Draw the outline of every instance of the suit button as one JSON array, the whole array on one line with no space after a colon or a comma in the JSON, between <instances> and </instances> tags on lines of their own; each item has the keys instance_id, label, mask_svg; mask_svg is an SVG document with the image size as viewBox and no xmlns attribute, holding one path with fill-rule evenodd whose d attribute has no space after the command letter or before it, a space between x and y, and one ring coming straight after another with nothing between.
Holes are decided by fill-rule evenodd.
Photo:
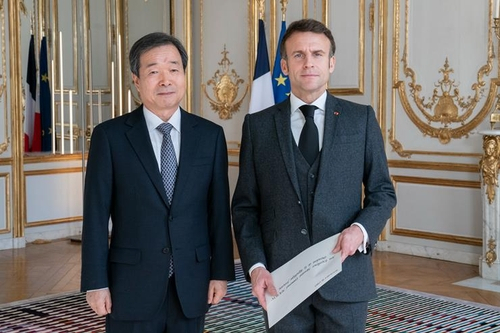
<instances>
[{"instance_id":1,"label":"suit button","mask_svg":"<svg viewBox=\"0 0 500 333\"><path fill-rule=\"evenodd\" d=\"M307 234L307 230L306 229L302 229L301 232L301 234L306 235Z\"/></svg>"},{"instance_id":2,"label":"suit button","mask_svg":"<svg viewBox=\"0 0 500 333\"><path fill-rule=\"evenodd\" d=\"M163 248L162 251L163 254L167 254L170 253L170 249L167 247L165 248Z\"/></svg>"},{"instance_id":3,"label":"suit button","mask_svg":"<svg viewBox=\"0 0 500 333\"><path fill-rule=\"evenodd\" d=\"M302 204L300 200L298 200L298 205L301 205Z\"/></svg>"}]
</instances>

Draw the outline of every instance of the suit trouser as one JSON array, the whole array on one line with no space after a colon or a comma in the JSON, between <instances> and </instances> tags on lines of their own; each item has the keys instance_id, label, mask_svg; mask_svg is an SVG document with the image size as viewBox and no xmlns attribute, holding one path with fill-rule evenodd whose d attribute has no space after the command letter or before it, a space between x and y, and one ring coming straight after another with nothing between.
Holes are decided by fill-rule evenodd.
<instances>
[{"instance_id":1,"label":"suit trouser","mask_svg":"<svg viewBox=\"0 0 500 333\"><path fill-rule=\"evenodd\" d=\"M205 316L193 318L186 318L182 310L176 289L174 275L168 281L167 294L159 312L151 321L120 321L114 320L109 314L106 319L106 333L176 333L180 332L187 333L203 333Z\"/></svg>"},{"instance_id":2,"label":"suit trouser","mask_svg":"<svg viewBox=\"0 0 500 333\"><path fill-rule=\"evenodd\" d=\"M322 297L319 292L315 292L272 327L268 329L267 320L267 315L264 313L266 320L266 328L268 333L364 333L365 329L368 312L368 302L336 302L327 300Z\"/></svg>"}]
</instances>

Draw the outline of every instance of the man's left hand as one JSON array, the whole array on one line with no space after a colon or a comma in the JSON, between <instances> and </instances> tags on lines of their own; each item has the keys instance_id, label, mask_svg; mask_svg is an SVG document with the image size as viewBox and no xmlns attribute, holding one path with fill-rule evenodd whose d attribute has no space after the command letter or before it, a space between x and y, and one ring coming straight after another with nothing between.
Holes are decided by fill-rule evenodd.
<instances>
[{"instance_id":1,"label":"man's left hand","mask_svg":"<svg viewBox=\"0 0 500 333\"><path fill-rule=\"evenodd\" d=\"M337 243L335 247L332 252L335 253L341 252L341 257L342 263L349 256L355 254L359 247L362 243L364 238L361 230L359 226L355 225L351 225L351 226L343 230L340 235Z\"/></svg>"},{"instance_id":2,"label":"man's left hand","mask_svg":"<svg viewBox=\"0 0 500 333\"><path fill-rule=\"evenodd\" d=\"M220 301L225 295L227 291L227 281L219 280L210 280L209 286L208 297L208 304L210 304L214 305L219 303Z\"/></svg>"}]
</instances>

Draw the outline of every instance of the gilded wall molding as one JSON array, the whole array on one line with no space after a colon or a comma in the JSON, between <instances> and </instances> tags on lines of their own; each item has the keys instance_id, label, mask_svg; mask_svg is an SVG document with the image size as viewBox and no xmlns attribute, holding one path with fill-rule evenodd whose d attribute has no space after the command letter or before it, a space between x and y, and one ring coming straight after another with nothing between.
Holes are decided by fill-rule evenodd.
<instances>
[{"instance_id":1,"label":"gilded wall molding","mask_svg":"<svg viewBox=\"0 0 500 333\"><path fill-rule=\"evenodd\" d=\"M51 169L36 170L24 171L24 181L26 184L26 178L36 176L56 175L60 174L75 173L81 173L85 170L81 167L69 167L65 168ZM29 222L26 220L23 225L23 229L24 228L39 226L51 225L64 223L79 222L83 220L83 216L70 216L67 217L52 219Z\"/></svg>"},{"instance_id":2,"label":"gilded wall molding","mask_svg":"<svg viewBox=\"0 0 500 333\"><path fill-rule=\"evenodd\" d=\"M496 191L498 187L498 179L500 164L500 136L492 135L483 135L483 148L484 154L479 162L481 173L482 179L482 183L485 189L485 193L491 206L495 198Z\"/></svg>"},{"instance_id":3,"label":"gilded wall molding","mask_svg":"<svg viewBox=\"0 0 500 333\"><path fill-rule=\"evenodd\" d=\"M202 83L202 88L205 95L208 99L212 110L218 113L220 119L227 120L232 118L233 113L239 111L241 104L248 93L249 84L245 85L243 96L237 101L236 100L239 94L240 83L242 85L245 81L239 77L235 69L231 69L232 63L227 56L228 52L224 44L224 49L221 53L223 56L220 62L218 62L220 68L216 70L212 78L205 83ZM212 98L207 91L207 86L212 86L212 92L214 97Z\"/></svg>"},{"instance_id":4,"label":"gilded wall molding","mask_svg":"<svg viewBox=\"0 0 500 333\"><path fill-rule=\"evenodd\" d=\"M390 234L394 235L432 240L477 246L482 246L482 238L471 237L449 234L408 229L398 227L397 222L397 215L394 210L393 215L390 221ZM416 177L402 176L393 176L392 178L395 185L396 192L397 194L397 183L403 183L420 184L427 185L453 187L464 188L480 189L480 182L472 181L459 180Z\"/></svg>"},{"instance_id":5,"label":"gilded wall molding","mask_svg":"<svg viewBox=\"0 0 500 333\"><path fill-rule=\"evenodd\" d=\"M6 64L6 60L8 56L6 51L6 47L7 43L5 32L5 16L4 3L3 0L0 4L0 30L1 46L0 53L1 51L0 84L0 101L4 106L8 105L7 92L7 83L6 79L8 76ZM4 128L5 134L0 145L0 155L7 151L10 145L9 129L8 122L9 118L8 116L7 107L6 106L3 110ZM23 2L21 0L20 4L21 8L25 7Z\"/></svg>"},{"instance_id":6,"label":"gilded wall molding","mask_svg":"<svg viewBox=\"0 0 500 333\"><path fill-rule=\"evenodd\" d=\"M4 234L12 232L11 231L11 208L10 210L11 204L10 199L11 195L10 190L10 174L8 173L0 173L0 178L4 178L5 186L4 190L5 202L5 228L0 228L0 234Z\"/></svg>"},{"instance_id":7,"label":"gilded wall molding","mask_svg":"<svg viewBox=\"0 0 500 333\"><path fill-rule=\"evenodd\" d=\"M494 262L496 261L497 257L497 255L495 251L496 246L496 242L495 239L491 238L488 241L488 250L485 254L485 260L488 266L491 267Z\"/></svg>"},{"instance_id":8,"label":"gilded wall molding","mask_svg":"<svg viewBox=\"0 0 500 333\"><path fill-rule=\"evenodd\" d=\"M480 125L487 116L491 109L495 100L497 87L499 83L497 79L490 79L488 90L485 77L492 73L494 56L492 34L491 3L490 1L489 14L486 64L481 65L476 75L476 80L471 87L472 95L462 96L459 89L459 84L455 82L451 76L453 69L449 64L449 57L445 58L443 67L437 70L442 74L442 78L428 86L435 86L431 97L420 96L424 86L417 79L417 72L411 67L408 59L409 51L409 1L405 0L404 45L402 58L399 57L400 45L400 0L394 2L393 88L397 92L404 112L415 126L423 135L438 139L441 144L447 144L453 139L467 138L471 132ZM389 132L389 142L394 150L400 157L409 158L414 154L428 154L429 152L414 150L410 151L404 148L403 144L396 137L396 113L395 98L393 94L392 127ZM403 72L409 82L399 78L399 62L403 67ZM486 100L481 108L478 102L486 96ZM431 155L443 155L438 152L432 152ZM412 107L411 100L416 107ZM457 156L463 156L457 152Z\"/></svg>"},{"instance_id":9,"label":"gilded wall molding","mask_svg":"<svg viewBox=\"0 0 500 333\"><path fill-rule=\"evenodd\" d=\"M358 87L338 88L332 88L328 87L329 92L335 95L363 95L365 88L364 75L365 77L365 38L366 34L365 23L365 0L358 0L358 8L359 14L358 27L359 31L358 48L359 52L358 57ZM330 19L329 15L330 0L323 0L322 5L322 11L323 15L322 19L324 24L329 28ZM369 22L373 22L375 18L371 16L375 13L370 10ZM373 37L373 31L371 28L370 31Z\"/></svg>"}]
</instances>

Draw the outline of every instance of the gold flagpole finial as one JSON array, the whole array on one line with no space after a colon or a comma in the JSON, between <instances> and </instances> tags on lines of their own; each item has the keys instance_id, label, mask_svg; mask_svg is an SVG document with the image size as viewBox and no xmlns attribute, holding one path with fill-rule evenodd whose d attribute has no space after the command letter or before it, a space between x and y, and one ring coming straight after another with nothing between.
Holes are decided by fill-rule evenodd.
<instances>
[{"instance_id":1,"label":"gold flagpole finial","mask_svg":"<svg viewBox=\"0 0 500 333\"><path fill-rule=\"evenodd\" d=\"M288 2L288 0L280 0L281 5L282 17L282 21L286 21L286 9Z\"/></svg>"},{"instance_id":2,"label":"gold flagpole finial","mask_svg":"<svg viewBox=\"0 0 500 333\"><path fill-rule=\"evenodd\" d=\"M258 0L258 6L259 18L260 20L264 20L265 6L265 0Z\"/></svg>"}]
</instances>

